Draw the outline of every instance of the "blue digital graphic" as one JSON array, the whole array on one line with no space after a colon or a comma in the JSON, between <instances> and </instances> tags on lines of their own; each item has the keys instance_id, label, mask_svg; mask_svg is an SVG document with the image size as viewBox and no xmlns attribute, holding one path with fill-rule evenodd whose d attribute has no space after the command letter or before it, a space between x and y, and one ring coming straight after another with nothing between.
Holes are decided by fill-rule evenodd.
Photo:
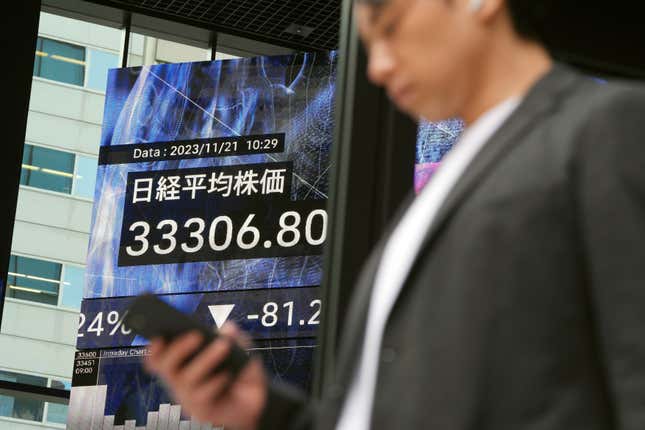
<instances>
[{"instance_id":1,"label":"blue digital graphic","mask_svg":"<svg viewBox=\"0 0 645 430\"><path fill-rule=\"evenodd\" d=\"M426 185L439 166L442 160L452 148L459 138L464 128L463 121L456 119L442 121L436 122L421 121L419 125L416 148L416 156L414 186L417 193Z\"/></svg>"},{"instance_id":2,"label":"blue digital graphic","mask_svg":"<svg viewBox=\"0 0 645 430\"><path fill-rule=\"evenodd\" d=\"M165 293L319 285L321 278L321 256L310 256L190 263L120 268L118 261L127 174L133 172L290 161L293 165L291 200L326 199L328 194L329 151L332 139L336 57L334 53L270 57L262 57L198 63L166 64L110 71L101 146L181 141L195 139L285 133L285 151L281 153L136 163L99 166L88 259L86 298L136 295L145 290Z\"/></svg>"}]
</instances>

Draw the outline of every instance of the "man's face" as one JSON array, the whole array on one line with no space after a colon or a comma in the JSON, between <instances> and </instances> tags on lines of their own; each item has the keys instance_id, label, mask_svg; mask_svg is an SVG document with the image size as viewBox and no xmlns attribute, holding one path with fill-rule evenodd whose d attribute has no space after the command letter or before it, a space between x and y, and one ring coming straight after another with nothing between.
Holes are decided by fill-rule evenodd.
<instances>
[{"instance_id":1,"label":"man's face","mask_svg":"<svg viewBox=\"0 0 645 430\"><path fill-rule=\"evenodd\" d=\"M385 88L390 97L400 109L416 117L421 116L430 120L444 119L458 115L467 97L475 70L480 49L484 49L481 40L481 31L473 13L468 10L468 2L464 0L388 0L381 7L358 3L357 12L359 31L367 49L369 58L368 77L374 83Z\"/></svg>"}]
</instances>

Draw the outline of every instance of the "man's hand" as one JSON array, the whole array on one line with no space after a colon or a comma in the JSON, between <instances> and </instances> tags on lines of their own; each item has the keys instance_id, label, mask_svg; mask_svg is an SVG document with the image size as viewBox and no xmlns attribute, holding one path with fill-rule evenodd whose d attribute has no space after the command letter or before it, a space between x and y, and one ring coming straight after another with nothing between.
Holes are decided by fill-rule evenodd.
<instances>
[{"instance_id":1,"label":"man's hand","mask_svg":"<svg viewBox=\"0 0 645 430\"><path fill-rule=\"evenodd\" d=\"M187 414L202 422L243 430L251 430L256 428L266 401L267 379L261 361L252 358L231 385L232 375L225 370L212 375L211 371L225 359L233 342L237 342L243 347L247 347L251 344L238 330L235 325L226 323L221 329L219 337L185 365L185 360L190 357L201 344L202 338L198 332L189 333L168 344L159 339L153 339L150 345L150 354L145 361L145 367L150 372L159 375L167 384L176 400Z\"/></svg>"}]
</instances>

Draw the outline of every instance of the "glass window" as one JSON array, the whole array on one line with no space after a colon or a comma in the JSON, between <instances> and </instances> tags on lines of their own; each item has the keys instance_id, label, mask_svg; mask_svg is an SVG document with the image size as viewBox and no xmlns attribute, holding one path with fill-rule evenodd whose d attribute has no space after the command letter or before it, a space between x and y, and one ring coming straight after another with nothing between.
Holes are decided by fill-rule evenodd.
<instances>
[{"instance_id":1,"label":"glass window","mask_svg":"<svg viewBox=\"0 0 645 430\"><path fill-rule=\"evenodd\" d=\"M7 287L7 297L54 305L58 305L58 298L62 265L58 263L20 256L11 255L10 260Z\"/></svg>"},{"instance_id":2,"label":"glass window","mask_svg":"<svg viewBox=\"0 0 645 430\"><path fill-rule=\"evenodd\" d=\"M31 399L24 397L17 397L0 395L0 416L10 417L15 418L33 421L43 421L44 402L39 400ZM0 380L19 383L45 387L47 386L47 378L30 375L26 375L7 371L0 371Z\"/></svg>"},{"instance_id":3,"label":"glass window","mask_svg":"<svg viewBox=\"0 0 645 430\"><path fill-rule=\"evenodd\" d=\"M20 184L65 193L71 193L74 174L74 161L75 157L72 153L26 144L25 145L23 156L22 167Z\"/></svg>"},{"instance_id":4,"label":"glass window","mask_svg":"<svg viewBox=\"0 0 645 430\"><path fill-rule=\"evenodd\" d=\"M74 181L73 194L82 197L93 199L95 184L98 164L98 158L76 155L76 171Z\"/></svg>"},{"instance_id":5,"label":"glass window","mask_svg":"<svg viewBox=\"0 0 645 430\"><path fill-rule=\"evenodd\" d=\"M80 306L83 292L85 269L81 267L69 265L64 265L62 287L60 305L64 307L80 310Z\"/></svg>"},{"instance_id":6,"label":"glass window","mask_svg":"<svg viewBox=\"0 0 645 430\"><path fill-rule=\"evenodd\" d=\"M48 403L47 408L46 421L52 423L62 424L66 424L68 411L68 405L56 403ZM71 390L71 382L69 381L52 380L50 387L53 388L65 390Z\"/></svg>"},{"instance_id":7,"label":"glass window","mask_svg":"<svg viewBox=\"0 0 645 430\"><path fill-rule=\"evenodd\" d=\"M104 92L106 91L107 83L108 69L119 67L119 57L117 54L88 48L88 55L87 78L86 86L89 88Z\"/></svg>"},{"instance_id":8,"label":"glass window","mask_svg":"<svg viewBox=\"0 0 645 430\"><path fill-rule=\"evenodd\" d=\"M46 38L39 37L37 41L36 56L34 64L34 76L37 76L57 81L81 86L84 84L85 72L85 47Z\"/></svg>"}]
</instances>

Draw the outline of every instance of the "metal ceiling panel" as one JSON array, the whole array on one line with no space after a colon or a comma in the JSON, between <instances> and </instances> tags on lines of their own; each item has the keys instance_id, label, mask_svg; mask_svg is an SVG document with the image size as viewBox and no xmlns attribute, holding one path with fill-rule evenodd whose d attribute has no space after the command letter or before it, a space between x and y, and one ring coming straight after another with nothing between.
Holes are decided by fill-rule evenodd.
<instances>
[{"instance_id":1,"label":"metal ceiling panel","mask_svg":"<svg viewBox=\"0 0 645 430\"><path fill-rule=\"evenodd\" d=\"M336 49L338 42L338 33L340 25L340 0L85 0L92 2L207 28L221 32L262 41L299 50L317 50Z\"/></svg>"}]
</instances>

